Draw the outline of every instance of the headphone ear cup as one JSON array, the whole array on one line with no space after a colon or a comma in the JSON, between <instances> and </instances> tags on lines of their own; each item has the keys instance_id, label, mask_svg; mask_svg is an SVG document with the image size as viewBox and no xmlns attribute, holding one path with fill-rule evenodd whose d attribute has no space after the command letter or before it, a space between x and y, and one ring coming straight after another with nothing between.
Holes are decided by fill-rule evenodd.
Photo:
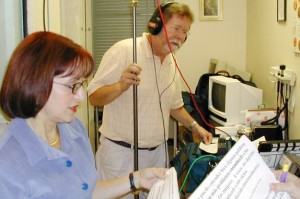
<instances>
[{"instance_id":1,"label":"headphone ear cup","mask_svg":"<svg viewBox=\"0 0 300 199\"><path fill-rule=\"evenodd\" d=\"M150 19L148 23L148 30L150 34L155 35L159 34L163 26L163 22L161 17L160 14L159 9L157 8ZM164 10L172 4L176 3L174 2L167 2L160 5L162 13L164 13Z\"/></svg>"},{"instance_id":2,"label":"headphone ear cup","mask_svg":"<svg viewBox=\"0 0 300 199\"><path fill-rule=\"evenodd\" d=\"M150 34L155 35L159 34L160 30L161 31L163 23L162 25L162 21L161 18L159 14L160 13L155 12L151 18L148 23L148 32L149 30Z\"/></svg>"}]
</instances>

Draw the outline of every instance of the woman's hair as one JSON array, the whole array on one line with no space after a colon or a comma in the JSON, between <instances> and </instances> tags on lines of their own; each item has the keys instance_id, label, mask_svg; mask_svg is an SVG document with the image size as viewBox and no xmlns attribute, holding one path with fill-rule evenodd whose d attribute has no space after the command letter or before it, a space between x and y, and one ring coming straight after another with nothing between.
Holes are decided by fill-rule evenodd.
<instances>
[{"instance_id":1,"label":"woman's hair","mask_svg":"<svg viewBox=\"0 0 300 199\"><path fill-rule=\"evenodd\" d=\"M28 35L17 47L10 58L3 81L0 93L0 105L3 111L8 117L13 118L18 117L23 118L34 117L43 107L47 101L51 92L53 83L53 78L58 75L64 74L64 76L72 76L75 78L86 78L93 72L94 66L94 61L91 55L83 48L66 37L50 32L35 32L35 33Z\"/></svg>"}]
</instances>

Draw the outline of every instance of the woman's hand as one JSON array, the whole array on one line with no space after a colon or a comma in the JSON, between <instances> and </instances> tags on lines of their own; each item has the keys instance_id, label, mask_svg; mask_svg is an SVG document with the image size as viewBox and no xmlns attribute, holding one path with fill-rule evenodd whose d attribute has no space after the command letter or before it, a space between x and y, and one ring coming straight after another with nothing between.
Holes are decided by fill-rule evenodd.
<instances>
[{"instance_id":1,"label":"woman's hand","mask_svg":"<svg viewBox=\"0 0 300 199\"><path fill-rule=\"evenodd\" d=\"M136 187L139 188L143 188L149 190L155 182L166 177L166 173L167 169L163 168L147 168L134 172L134 182Z\"/></svg>"},{"instance_id":2,"label":"woman's hand","mask_svg":"<svg viewBox=\"0 0 300 199\"><path fill-rule=\"evenodd\" d=\"M271 183L270 186L271 189L276 192L287 192L292 198L296 199L300 199L300 178L288 172L287 175L286 182L282 183ZM281 170L274 170L273 172L277 180L280 181L281 176L283 171Z\"/></svg>"}]
</instances>

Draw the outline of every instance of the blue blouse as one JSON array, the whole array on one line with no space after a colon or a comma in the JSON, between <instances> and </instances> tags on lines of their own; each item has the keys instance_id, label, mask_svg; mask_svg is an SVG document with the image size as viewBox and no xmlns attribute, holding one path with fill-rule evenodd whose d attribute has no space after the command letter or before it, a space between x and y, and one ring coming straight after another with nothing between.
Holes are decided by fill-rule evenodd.
<instances>
[{"instance_id":1,"label":"blue blouse","mask_svg":"<svg viewBox=\"0 0 300 199\"><path fill-rule=\"evenodd\" d=\"M58 124L61 141L61 150L49 146L45 141L35 134L27 124L25 119L15 118L9 125L5 133L1 138L0 143L0 198L23 198L29 198L58 199L62 198L67 199L79 199L91 198L97 179L94 158L87 133L81 122L76 118L70 123Z\"/></svg>"}]
</instances>

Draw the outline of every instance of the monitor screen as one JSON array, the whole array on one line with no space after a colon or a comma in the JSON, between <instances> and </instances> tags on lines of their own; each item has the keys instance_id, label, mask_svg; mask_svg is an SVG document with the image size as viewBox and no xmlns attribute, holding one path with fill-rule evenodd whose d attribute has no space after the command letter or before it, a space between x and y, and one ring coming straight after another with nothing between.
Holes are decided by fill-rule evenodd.
<instances>
[{"instance_id":1,"label":"monitor screen","mask_svg":"<svg viewBox=\"0 0 300 199\"><path fill-rule=\"evenodd\" d=\"M226 86L221 84L213 84L212 87L212 103L213 107L217 109L218 111L225 112L226 96Z\"/></svg>"}]
</instances>

